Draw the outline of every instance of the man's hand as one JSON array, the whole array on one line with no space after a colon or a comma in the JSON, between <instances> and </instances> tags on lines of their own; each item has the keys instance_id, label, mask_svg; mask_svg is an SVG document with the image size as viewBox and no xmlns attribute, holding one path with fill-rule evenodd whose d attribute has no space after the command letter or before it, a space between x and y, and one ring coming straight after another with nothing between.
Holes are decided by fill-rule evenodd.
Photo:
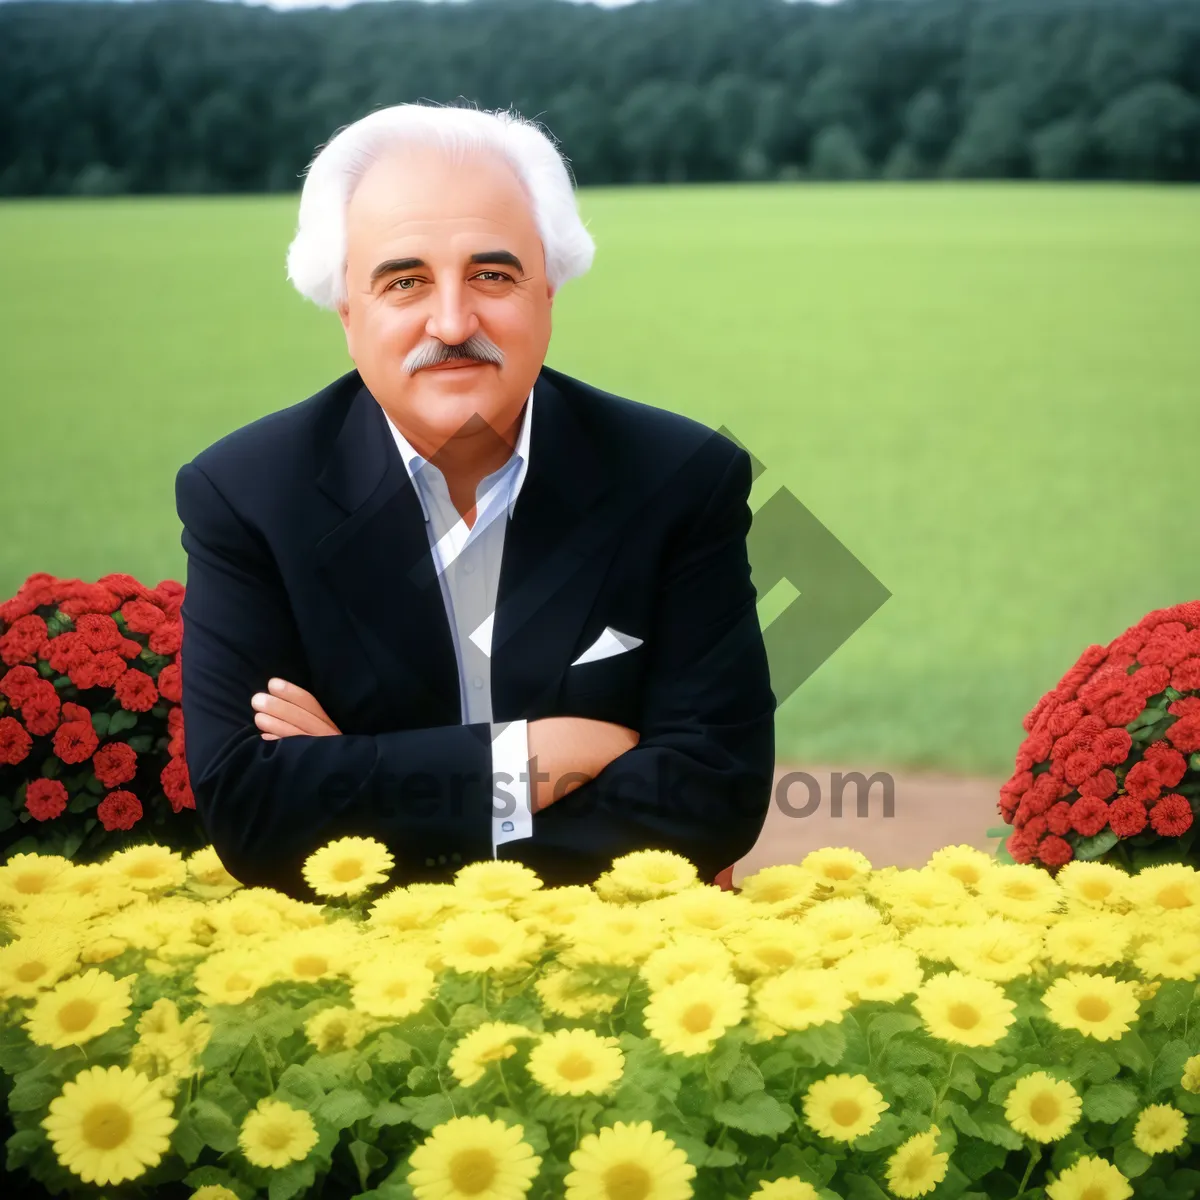
<instances>
[{"instance_id":1,"label":"man's hand","mask_svg":"<svg viewBox=\"0 0 1200 1200\"><path fill-rule=\"evenodd\" d=\"M530 803L532 813L540 811L591 779L621 754L637 745L641 737L637 731L619 724L586 718L568 717L551 717L530 721L527 727L529 751Z\"/></svg>"},{"instance_id":2,"label":"man's hand","mask_svg":"<svg viewBox=\"0 0 1200 1200\"><path fill-rule=\"evenodd\" d=\"M282 679L274 678L268 682L269 693L255 693L250 702L256 711L255 724L260 730L263 741L298 735L323 736L342 734L312 694L301 688Z\"/></svg>"}]
</instances>

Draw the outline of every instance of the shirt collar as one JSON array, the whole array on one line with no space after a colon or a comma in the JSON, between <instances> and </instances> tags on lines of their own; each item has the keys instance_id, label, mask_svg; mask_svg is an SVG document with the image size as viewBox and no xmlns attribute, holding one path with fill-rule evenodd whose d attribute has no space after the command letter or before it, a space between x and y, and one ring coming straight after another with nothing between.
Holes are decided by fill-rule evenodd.
<instances>
[{"instance_id":1,"label":"shirt collar","mask_svg":"<svg viewBox=\"0 0 1200 1200\"><path fill-rule=\"evenodd\" d=\"M517 470L509 475L511 481L507 503L507 512L510 519L528 468L533 392L532 387L523 409L521 427L513 453L501 469L508 468L515 458L518 463ZM420 488L417 484L417 472L427 461L412 445L384 409L384 414L409 476L412 479L427 522L429 517Z\"/></svg>"}]
</instances>

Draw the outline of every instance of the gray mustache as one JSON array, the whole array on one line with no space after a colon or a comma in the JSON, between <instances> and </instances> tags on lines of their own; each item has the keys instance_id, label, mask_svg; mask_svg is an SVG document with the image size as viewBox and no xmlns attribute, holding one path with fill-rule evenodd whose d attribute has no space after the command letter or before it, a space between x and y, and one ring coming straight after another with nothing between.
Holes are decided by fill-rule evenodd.
<instances>
[{"instance_id":1,"label":"gray mustache","mask_svg":"<svg viewBox=\"0 0 1200 1200\"><path fill-rule=\"evenodd\" d=\"M504 360L503 351L485 334L478 332L459 345L449 345L437 339L424 343L411 353L405 360L404 367L409 374L456 359L464 358L501 366Z\"/></svg>"}]
</instances>

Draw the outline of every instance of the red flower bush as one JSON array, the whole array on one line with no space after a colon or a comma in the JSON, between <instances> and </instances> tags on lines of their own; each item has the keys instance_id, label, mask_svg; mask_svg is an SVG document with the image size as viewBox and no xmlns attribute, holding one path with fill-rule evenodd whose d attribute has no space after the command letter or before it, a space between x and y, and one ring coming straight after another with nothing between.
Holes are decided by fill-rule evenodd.
<instances>
[{"instance_id":1,"label":"red flower bush","mask_svg":"<svg viewBox=\"0 0 1200 1200\"><path fill-rule=\"evenodd\" d=\"M1200 805L1200 600L1152 612L1106 646L1091 645L1053 690L1044 695L1022 722L1027 735L1018 750L1013 774L1000 790L999 811L1013 830L1006 838L1005 851L1018 863L1038 863L1054 870L1074 858L1112 860L1134 869L1160 861L1192 861Z\"/></svg>"},{"instance_id":2,"label":"red flower bush","mask_svg":"<svg viewBox=\"0 0 1200 1200\"><path fill-rule=\"evenodd\" d=\"M15 597L0 604L0 847L9 853L27 848L85 858L114 848L111 836L131 831L184 849L204 844L184 755L180 668L182 585L169 579L150 589L129 575L111 574L92 584L42 573L29 576Z\"/></svg>"}]
</instances>

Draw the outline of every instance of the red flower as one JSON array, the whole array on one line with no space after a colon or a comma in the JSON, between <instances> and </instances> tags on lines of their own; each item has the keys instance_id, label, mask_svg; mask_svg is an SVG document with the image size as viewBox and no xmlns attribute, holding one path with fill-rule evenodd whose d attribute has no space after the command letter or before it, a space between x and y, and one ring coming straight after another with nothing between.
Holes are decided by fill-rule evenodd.
<instances>
[{"instance_id":1,"label":"red flower","mask_svg":"<svg viewBox=\"0 0 1200 1200\"><path fill-rule=\"evenodd\" d=\"M1090 797L1082 797L1071 806L1072 826L1081 836L1090 837L1100 832L1109 822L1110 806L1103 801Z\"/></svg>"},{"instance_id":2,"label":"red flower","mask_svg":"<svg viewBox=\"0 0 1200 1200\"><path fill-rule=\"evenodd\" d=\"M1102 801L1107 800L1115 794L1118 787L1116 777L1112 770L1106 768L1099 771L1089 779L1083 781L1078 788L1080 795Z\"/></svg>"},{"instance_id":3,"label":"red flower","mask_svg":"<svg viewBox=\"0 0 1200 1200\"><path fill-rule=\"evenodd\" d=\"M138 757L135 751L124 742L108 742L93 754L93 769L98 781L106 787L111 788L132 780L136 776Z\"/></svg>"},{"instance_id":4,"label":"red flower","mask_svg":"<svg viewBox=\"0 0 1200 1200\"><path fill-rule=\"evenodd\" d=\"M93 655L83 635L77 632L64 632L50 639L47 660L52 668L59 673L66 673L74 666L81 662L88 661Z\"/></svg>"},{"instance_id":5,"label":"red flower","mask_svg":"<svg viewBox=\"0 0 1200 1200\"><path fill-rule=\"evenodd\" d=\"M1176 666L1171 676L1171 686L1179 691L1185 691L1200 690L1200 657L1189 657Z\"/></svg>"},{"instance_id":6,"label":"red flower","mask_svg":"<svg viewBox=\"0 0 1200 1200\"><path fill-rule=\"evenodd\" d=\"M176 703L168 710L167 717L167 722L168 728L173 732L182 730L183 722L183 715L182 710ZM161 682L161 673L160 675L160 684Z\"/></svg>"},{"instance_id":7,"label":"red flower","mask_svg":"<svg viewBox=\"0 0 1200 1200\"><path fill-rule=\"evenodd\" d=\"M40 647L47 635L47 627L43 618L35 613L20 617L0 638L0 661L10 667L35 661Z\"/></svg>"},{"instance_id":8,"label":"red flower","mask_svg":"<svg viewBox=\"0 0 1200 1200\"><path fill-rule=\"evenodd\" d=\"M73 764L80 763L91 757L97 746L99 740L91 723L80 721L69 721L60 725L55 733L53 742L54 752L64 763Z\"/></svg>"},{"instance_id":9,"label":"red flower","mask_svg":"<svg viewBox=\"0 0 1200 1200\"><path fill-rule=\"evenodd\" d=\"M1049 734L1055 738L1063 736L1073 728L1084 715L1083 705L1077 700L1061 706L1050 715L1047 721L1046 728Z\"/></svg>"},{"instance_id":10,"label":"red flower","mask_svg":"<svg viewBox=\"0 0 1200 1200\"><path fill-rule=\"evenodd\" d=\"M159 693L152 679L142 671L129 668L118 679L114 688L114 693L118 701L125 710L136 712L147 712L157 703Z\"/></svg>"},{"instance_id":11,"label":"red flower","mask_svg":"<svg viewBox=\"0 0 1200 1200\"><path fill-rule=\"evenodd\" d=\"M73 664L67 673L72 683L80 690L86 690L98 685L99 679L99 673L94 656L90 653L86 660Z\"/></svg>"},{"instance_id":12,"label":"red flower","mask_svg":"<svg viewBox=\"0 0 1200 1200\"><path fill-rule=\"evenodd\" d=\"M87 707L67 700L61 705L62 721L79 721L92 722L92 713Z\"/></svg>"},{"instance_id":13,"label":"red flower","mask_svg":"<svg viewBox=\"0 0 1200 1200\"><path fill-rule=\"evenodd\" d=\"M1163 783L1158 774L1153 763L1143 759L1132 767L1125 777L1124 784L1125 793L1130 797L1144 804L1154 800L1161 794Z\"/></svg>"},{"instance_id":14,"label":"red flower","mask_svg":"<svg viewBox=\"0 0 1200 1200\"><path fill-rule=\"evenodd\" d=\"M126 790L118 790L109 793L98 805L96 813L106 831L125 830L132 828L143 815L142 806L136 795Z\"/></svg>"},{"instance_id":15,"label":"red flower","mask_svg":"<svg viewBox=\"0 0 1200 1200\"><path fill-rule=\"evenodd\" d=\"M41 822L58 817L66 808L68 797L67 789L60 781L44 778L36 778L27 784L24 801L25 806L35 820Z\"/></svg>"},{"instance_id":16,"label":"red flower","mask_svg":"<svg viewBox=\"0 0 1200 1200\"><path fill-rule=\"evenodd\" d=\"M133 597L146 600L151 594L151 590L131 575L120 573L112 573L101 578L99 584L111 589L117 596L120 601Z\"/></svg>"},{"instance_id":17,"label":"red flower","mask_svg":"<svg viewBox=\"0 0 1200 1200\"><path fill-rule=\"evenodd\" d=\"M1184 635L1187 631L1185 627L1175 621L1158 626L1151 637L1138 653L1138 660L1144 665L1161 664L1167 667L1174 667L1188 657L1190 644ZM1165 630L1172 631L1165 634Z\"/></svg>"},{"instance_id":18,"label":"red flower","mask_svg":"<svg viewBox=\"0 0 1200 1200\"><path fill-rule=\"evenodd\" d=\"M1047 827L1051 833L1061 836L1070 831L1073 827L1071 813L1072 805L1065 800L1056 802L1045 814Z\"/></svg>"},{"instance_id":19,"label":"red flower","mask_svg":"<svg viewBox=\"0 0 1200 1200\"><path fill-rule=\"evenodd\" d=\"M1145 805L1129 796L1122 796L1112 803L1109 808L1109 825L1120 838L1128 838L1142 831L1147 823L1147 814Z\"/></svg>"},{"instance_id":20,"label":"red flower","mask_svg":"<svg viewBox=\"0 0 1200 1200\"><path fill-rule=\"evenodd\" d=\"M1036 855L1041 862L1049 866L1060 866L1074 858L1072 846L1063 838L1054 834L1049 834L1040 841L1036 848Z\"/></svg>"},{"instance_id":21,"label":"red flower","mask_svg":"<svg viewBox=\"0 0 1200 1200\"><path fill-rule=\"evenodd\" d=\"M1123 669L1112 667L1104 667L1086 685L1079 690L1079 699L1090 713L1095 713L1110 699L1123 693L1128 676Z\"/></svg>"},{"instance_id":22,"label":"red flower","mask_svg":"<svg viewBox=\"0 0 1200 1200\"><path fill-rule=\"evenodd\" d=\"M111 688L128 668L125 659L117 651L102 651L96 655L91 665L95 674L95 684L100 687Z\"/></svg>"},{"instance_id":23,"label":"red flower","mask_svg":"<svg viewBox=\"0 0 1200 1200\"><path fill-rule=\"evenodd\" d=\"M1177 793L1171 793L1161 798L1150 811L1150 823L1155 832L1163 836L1178 837L1192 826L1193 814L1189 803L1185 797Z\"/></svg>"},{"instance_id":24,"label":"red flower","mask_svg":"<svg viewBox=\"0 0 1200 1200\"><path fill-rule=\"evenodd\" d=\"M1163 691L1170 684L1171 672L1166 666L1159 664L1151 666L1143 666L1129 677L1127 688L1145 699Z\"/></svg>"},{"instance_id":25,"label":"red flower","mask_svg":"<svg viewBox=\"0 0 1200 1200\"><path fill-rule=\"evenodd\" d=\"M33 667L21 665L10 668L0 679L0 693L6 697L18 708L23 702L36 688L38 684L45 682Z\"/></svg>"},{"instance_id":26,"label":"red flower","mask_svg":"<svg viewBox=\"0 0 1200 1200\"><path fill-rule=\"evenodd\" d=\"M178 652L182 643L183 628L182 622L177 619L170 619L157 626L150 634L148 641L149 649L157 654L172 655Z\"/></svg>"},{"instance_id":27,"label":"red flower","mask_svg":"<svg viewBox=\"0 0 1200 1200\"><path fill-rule=\"evenodd\" d=\"M127 628L134 633L148 634L167 618L159 606L147 600L141 599L129 599L122 605L120 611L125 620Z\"/></svg>"},{"instance_id":28,"label":"red flower","mask_svg":"<svg viewBox=\"0 0 1200 1200\"><path fill-rule=\"evenodd\" d=\"M1187 761L1178 751L1173 749L1164 741L1157 741L1145 749L1143 756L1143 761L1151 763L1163 787L1172 788L1179 784L1187 770Z\"/></svg>"},{"instance_id":29,"label":"red flower","mask_svg":"<svg viewBox=\"0 0 1200 1200\"><path fill-rule=\"evenodd\" d=\"M1078 750L1066 759L1064 766L1065 778L1068 784L1076 786L1097 773L1101 767L1100 761L1095 754L1088 750Z\"/></svg>"},{"instance_id":30,"label":"red flower","mask_svg":"<svg viewBox=\"0 0 1200 1200\"><path fill-rule=\"evenodd\" d=\"M118 648L118 652L123 658L132 660L137 658L141 653L143 649L142 644L133 639L123 637L120 645Z\"/></svg>"},{"instance_id":31,"label":"red flower","mask_svg":"<svg viewBox=\"0 0 1200 1200\"><path fill-rule=\"evenodd\" d=\"M1043 695L1038 701L1034 707L1022 720L1022 725L1026 732L1032 732L1039 721L1047 711L1054 696L1053 691Z\"/></svg>"},{"instance_id":32,"label":"red flower","mask_svg":"<svg viewBox=\"0 0 1200 1200\"><path fill-rule=\"evenodd\" d=\"M61 702L58 692L48 680L39 678L30 693L20 705L20 710L29 732L39 736L45 736L54 732L59 725Z\"/></svg>"},{"instance_id":33,"label":"red flower","mask_svg":"<svg viewBox=\"0 0 1200 1200\"><path fill-rule=\"evenodd\" d=\"M1140 715L1145 707L1145 699L1135 691L1129 690L1108 700L1103 706L1101 711L1106 722L1110 725L1116 726L1127 725Z\"/></svg>"},{"instance_id":34,"label":"red flower","mask_svg":"<svg viewBox=\"0 0 1200 1200\"><path fill-rule=\"evenodd\" d=\"M84 639L90 650L96 653L103 651L116 651L124 637L111 616L99 613L84 613L74 620L75 629Z\"/></svg>"},{"instance_id":35,"label":"red flower","mask_svg":"<svg viewBox=\"0 0 1200 1200\"><path fill-rule=\"evenodd\" d=\"M121 598L114 592L100 584L90 584L77 588L74 596L62 599L58 603L59 610L74 621L78 629L78 618L85 614L110 614L118 608Z\"/></svg>"},{"instance_id":36,"label":"red flower","mask_svg":"<svg viewBox=\"0 0 1200 1200\"><path fill-rule=\"evenodd\" d=\"M163 698L177 705L182 699L182 692L181 669L177 663L171 663L162 668L157 678L158 689Z\"/></svg>"},{"instance_id":37,"label":"red flower","mask_svg":"<svg viewBox=\"0 0 1200 1200\"><path fill-rule=\"evenodd\" d=\"M1124 727L1114 727L1104 731L1094 742L1093 748L1103 764L1111 766L1119 765L1125 761L1132 747L1132 737Z\"/></svg>"},{"instance_id":38,"label":"red flower","mask_svg":"<svg viewBox=\"0 0 1200 1200\"><path fill-rule=\"evenodd\" d=\"M195 803L185 759L174 757L160 773L160 781L174 812L179 813L183 808L194 809Z\"/></svg>"},{"instance_id":39,"label":"red flower","mask_svg":"<svg viewBox=\"0 0 1200 1200\"><path fill-rule=\"evenodd\" d=\"M1008 836L1005 842L1006 848L1010 854L1017 863L1029 863L1033 856L1033 846L1020 829Z\"/></svg>"},{"instance_id":40,"label":"red flower","mask_svg":"<svg viewBox=\"0 0 1200 1200\"><path fill-rule=\"evenodd\" d=\"M2 716L0 720L0 765L17 765L27 757L32 747L32 739L27 731L18 720L10 716Z\"/></svg>"}]
</instances>

